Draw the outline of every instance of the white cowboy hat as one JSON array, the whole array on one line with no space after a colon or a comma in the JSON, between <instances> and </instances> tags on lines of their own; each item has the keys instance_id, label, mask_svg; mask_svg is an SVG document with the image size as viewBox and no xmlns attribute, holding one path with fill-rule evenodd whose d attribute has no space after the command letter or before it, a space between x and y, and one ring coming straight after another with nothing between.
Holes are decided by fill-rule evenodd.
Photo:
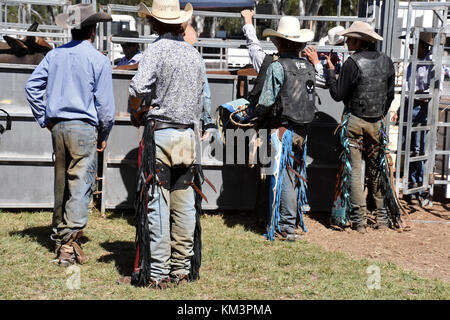
<instances>
[{"instance_id":1,"label":"white cowboy hat","mask_svg":"<svg viewBox=\"0 0 450 320\"><path fill-rule=\"evenodd\" d=\"M277 37L285 39L290 41L297 42L305 43L314 39L314 31L307 29L300 29L300 24L299 20L295 17L291 16L283 16L280 20L278 26L277 31L270 29L266 29L262 32L264 37Z\"/></svg>"},{"instance_id":2,"label":"white cowboy hat","mask_svg":"<svg viewBox=\"0 0 450 320\"><path fill-rule=\"evenodd\" d=\"M346 30L341 26L337 26L332 28L328 31L328 44L331 45L336 45L344 43L344 36L335 34L338 32Z\"/></svg>"},{"instance_id":3,"label":"white cowboy hat","mask_svg":"<svg viewBox=\"0 0 450 320\"><path fill-rule=\"evenodd\" d=\"M69 29L80 29L86 26L95 24L99 22L103 22L112 21L112 17L108 14L103 12L96 12L93 4L78 4L76 5L72 5L68 7L67 13L63 13L56 16L55 21L56 25L62 28Z\"/></svg>"},{"instance_id":4,"label":"white cowboy hat","mask_svg":"<svg viewBox=\"0 0 450 320\"><path fill-rule=\"evenodd\" d=\"M350 27L342 31L335 32L338 36L342 36L360 39L362 40L371 42L379 40L383 40L383 38L378 34L374 31L373 27L372 27L367 23L360 21L354 21Z\"/></svg>"},{"instance_id":5,"label":"white cowboy hat","mask_svg":"<svg viewBox=\"0 0 450 320\"><path fill-rule=\"evenodd\" d=\"M188 20L192 17L193 11L193 6L189 3L186 4L183 11L180 10L179 0L154 0L152 4L152 10L150 11L148 7L144 3L140 3L138 9L138 15L141 17L150 16L164 23L169 24L180 24Z\"/></svg>"}]
</instances>

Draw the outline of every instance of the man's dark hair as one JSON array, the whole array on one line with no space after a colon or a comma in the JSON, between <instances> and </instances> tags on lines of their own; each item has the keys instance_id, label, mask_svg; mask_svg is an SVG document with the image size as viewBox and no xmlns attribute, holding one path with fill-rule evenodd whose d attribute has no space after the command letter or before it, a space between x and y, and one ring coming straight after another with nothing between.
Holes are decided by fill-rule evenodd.
<instances>
[{"instance_id":1,"label":"man's dark hair","mask_svg":"<svg viewBox=\"0 0 450 320\"><path fill-rule=\"evenodd\" d=\"M306 43L297 42L282 38L277 37L276 39L277 45L283 48L284 48L285 51L288 52L296 53L304 49L306 45Z\"/></svg>"},{"instance_id":2,"label":"man's dark hair","mask_svg":"<svg viewBox=\"0 0 450 320\"><path fill-rule=\"evenodd\" d=\"M74 40L86 40L90 39L92 31L96 29L96 24L92 24L94 25L90 25L80 28L82 29L71 29L71 33L73 41Z\"/></svg>"},{"instance_id":3,"label":"man's dark hair","mask_svg":"<svg viewBox=\"0 0 450 320\"><path fill-rule=\"evenodd\" d=\"M367 41L361 40L361 49L372 51L376 50L376 43L374 42Z\"/></svg>"},{"instance_id":4,"label":"man's dark hair","mask_svg":"<svg viewBox=\"0 0 450 320\"><path fill-rule=\"evenodd\" d=\"M184 31L184 30L181 24L168 24L161 22L153 17L149 17L149 20L151 24L153 31L159 35L162 35L166 33L171 33L176 36L183 35Z\"/></svg>"}]
</instances>

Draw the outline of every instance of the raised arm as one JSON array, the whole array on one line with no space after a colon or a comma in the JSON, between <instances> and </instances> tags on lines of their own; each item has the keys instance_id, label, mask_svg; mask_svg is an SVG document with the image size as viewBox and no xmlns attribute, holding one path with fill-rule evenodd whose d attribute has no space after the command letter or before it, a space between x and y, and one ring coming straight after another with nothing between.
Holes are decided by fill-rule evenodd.
<instances>
[{"instance_id":1,"label":"raised arm","mask_svg":"<svg viewBox=\"0 0 450 320\"><path fill-rule=\"evenodd\" d=\"M250 58L252 64L256 72L259 72L261 66L266 54L263 50L257 37L255 28L253 25L252 19L254 15L254 10L247 9L240 12L242 17L243 17L244 21L243 31L246 38L247 43L246 44L247 48Z\"/></svg>"}]
</instances>

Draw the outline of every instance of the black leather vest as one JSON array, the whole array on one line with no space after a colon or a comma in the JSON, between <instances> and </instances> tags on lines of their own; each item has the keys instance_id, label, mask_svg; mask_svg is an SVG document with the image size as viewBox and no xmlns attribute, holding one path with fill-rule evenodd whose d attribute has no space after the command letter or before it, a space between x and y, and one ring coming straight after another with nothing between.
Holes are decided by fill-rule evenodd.
<instances>
[{"instance_id":1,"label":"black leather vest","mask_svg":"<svg viewBox=\"0 0 450 320\"><path fill-rule=\"evenodd\" d=\"M367 118L377 118L383 115L387 99L388 85L388 79L392 74L390 66L390 58L381 52L379 57L375 59L370 59L364 58L359 52L349 56L356 64L359 70L359 76L356 89L354 90L351 98L349 101L349 106L352 113L358 117Z\"/></svg>"},{"instance_id":2,"label":"black leather vest","mask_svg":"<svg viewBox=\"0 0 450 320\"><path fill-rule=\"evenodd\" d=\"M283 66L284 72L284 82L277 99L274 110L274 119L287 120L295 124L303 124L312 122L314 118L316 110L315 103L316 94L315 89L315 70L312 64L308 61L304 59L286 58L281 58L277 60Z\"/></svg>"}]
</instances>

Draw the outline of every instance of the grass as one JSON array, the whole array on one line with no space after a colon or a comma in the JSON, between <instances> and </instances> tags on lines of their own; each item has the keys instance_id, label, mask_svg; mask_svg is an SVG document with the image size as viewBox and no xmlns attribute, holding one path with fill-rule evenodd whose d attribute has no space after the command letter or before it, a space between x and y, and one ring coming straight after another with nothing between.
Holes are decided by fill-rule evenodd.
<instances>
[{"instance_id":1,"label":"grass","mask_svg":"<svg viewBox=\"0 0 450 320\"><path fill-rule=\"evenodd\" d=\"M21 299L168 299L212 300L221 299L251 300L311 299L450 299L450 284L436 279L426 279L391 264L365 259L356 260L343 253L326 251L317 245L303 241L292 243L266 241L255 228L252 217L245 214L202 215L203 239L203 257L200 281L162 291L118 285L114 282L120 277L131 273L134 254L134 239L135 231L132 214L108 213L104 219L96 210L90 214L83 247L90 260L87 264L80 266L80 289L69 289L66 284L71 275L68 270L49 263L54 257L50 235L51 212L10 212L0 211L0 300ZM369 275L365 272L370 265L379 266L381 273L381 289L369 290L366 284Z\"/></svg>"}]
</instances>

